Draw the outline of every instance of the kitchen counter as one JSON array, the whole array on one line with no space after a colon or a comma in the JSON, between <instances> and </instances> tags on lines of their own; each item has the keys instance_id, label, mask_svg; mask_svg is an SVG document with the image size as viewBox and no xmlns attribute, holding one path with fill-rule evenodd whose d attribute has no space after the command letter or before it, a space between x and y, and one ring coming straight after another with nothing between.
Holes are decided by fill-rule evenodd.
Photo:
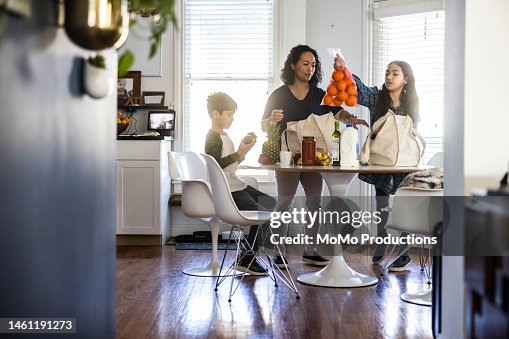
<instances>
[{"instance_id":1,"label":"kitchen counter","mask_svg":"<svg viewBox=\"0 0 509 339\"><path fill-rule=\"evenodd\" d=\"M173 140L173 137L169 136L161 136L163 135L155 136L135 135L118 135L117 138L117 140Z\"/></svg>"}]
</instances>

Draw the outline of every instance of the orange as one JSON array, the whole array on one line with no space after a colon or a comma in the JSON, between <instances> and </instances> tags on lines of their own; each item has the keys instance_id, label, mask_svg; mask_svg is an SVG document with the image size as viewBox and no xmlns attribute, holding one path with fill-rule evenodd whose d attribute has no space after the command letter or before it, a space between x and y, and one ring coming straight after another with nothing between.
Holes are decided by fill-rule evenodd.
<instances>
[{"instance_id":1,"label":"orange","mask_svg":"<svg viewBox=\"0 0 509 339\"><path fill-rule=\"evenodd\" d=\"M337 95L338 91L338 90L334 84L332 84L328 86L327 90L327 94L331 96L333 96Z\"/></svg>"},{"instance_id":2,"label":"orange","mask_svg":"<svg viewBox=\"0 0 509 339\"><path fill-rule=\"evenodd\" d=\"M343 104L344 100L342 100L338 97L340 96L336 96L334 99L333 103L335 104L333 105L339 106Z\"/></svg>"},{"instance_id":3,"label":"orange","mask_svg":"<svg viewBox=\"0 0 509 339\"><path fill-rule=\"evenodd\" d=\"M332 75L332 77L334 81L338 81L342 80L344 76L343 72L339 70L335 70Z\"/></svg>"},{"instance_id":4,"label":"orange","mask_svg":"<svg viewBox=\"0 0 509 339\"><path fill-rule=\"evenodd\" d=\"M332 96L328 95L325 95L324 100L323 98L324 104L329 106L332 105L334 100Z\"/></svg>"},{"instance_id":5,"label":"orange","mask_svg":"<svg viewBox=\"0 0 509 339\"><path fill-rule=\"evenodd\" d=\"M352 106L356 105L357 101L357 100L356 96L348 96L348 97L345 102L346 105L348 106Z\"/></svg>"},{"instance_id":6,"label":"orange","mask_svg":"<svg viewBox=\"0 0 509 339\"><path fill-rule=\"evenodd\" d=\"M346 92L342 91L338 93L337 96L340 99L338 100L344 101L348 98L348 94Z\"/></svg>"},{"instance_id":7,"label":"orange","mask_svg":"<svg viewBox=\"0 0 509 339\"><path fill-rule=\"evenodd\" d=\"M352 75L350 71L345 67L343 69L344 77L347 78L352 78Z\"/></svg>"},{"instance_id":8,"label":"orange","mask_svg":"<svg viewBox=\"0 0 509 339\"><path fill-rule=\"evenodd\" d=\"M336 81L336 86L338 90L339 92L340 90L340 92L345 90L347 86L346 82L342 80L341 80L337 82Z\"/></svg>"},{"instance_id":9,"label":"orange","mask_svg":"<svg viewBox=\"0 0 509 339\"><path fill-rule=\"evenodd\" d=\"M357 93L356 87L352 85L348 85L346 89L346 93L349 95L356 95Z\"/></svg>"},{"instance_id":10,"label":"orange","mask_svg":"<svg viewBox=\"0 0 509 339\"><path fill-rule=\"evenodd\" d=\"M346 78L345 76L344 81L348 87L348 85L353 85L354 83L353 79L350 77L351 78Z\"/></svg>"}]
</instances>

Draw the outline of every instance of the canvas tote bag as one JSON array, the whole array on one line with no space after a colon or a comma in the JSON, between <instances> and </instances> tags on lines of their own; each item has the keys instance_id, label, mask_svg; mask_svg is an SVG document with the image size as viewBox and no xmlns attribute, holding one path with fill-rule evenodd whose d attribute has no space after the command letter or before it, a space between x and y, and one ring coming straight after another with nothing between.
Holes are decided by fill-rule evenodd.
<instances>
[{"instance_id":1,"label":"canvas tote bag","mask_svg":"<svg viewBox=\"0 0 509 339\"><path fill-rule=\"evenodd\" d=\"M321 149L330 153L332 149L332 134L335 130L334 117L333 113L330 112L324 115L319 115L311 114L308 118L304 120L288 122L287 125L287 129L281 134L281 149L290 151L293 153L301 152L301 141L304 136L314 136L315 138L317 149Z\"/></svg>"},{"instance_id":2,"label":"canvas tote bag","mask_svg":"<svg viewBox=\"0 0 509 339\"><path fill-rule=\"evenodd\" d=\"M389 110L385 115L374 123L372 130L368 135L364 143L360 153L359 159L361 163L366 163L370 165L397 166L418 166L425 149L425 142L421 135L413 127L412 119L408 116L404 116L396 115L393 111Z\"/></svg>"}]
</instances>

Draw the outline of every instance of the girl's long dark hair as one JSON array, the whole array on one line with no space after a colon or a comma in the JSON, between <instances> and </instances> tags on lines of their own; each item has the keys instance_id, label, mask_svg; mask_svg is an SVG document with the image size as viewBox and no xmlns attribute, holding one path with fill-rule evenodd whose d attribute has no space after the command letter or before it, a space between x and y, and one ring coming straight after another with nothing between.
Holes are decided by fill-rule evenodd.
<instances>
[{"instance_id":1,"label":"girl's long dark hair","mask_svg":"<svg viewBox=\"0 0 509 339\"><path fill-rule=\"evenodd\" d=\"M321 62L316 51L312 48L306 45L298 45L293 47L288 55L284 65L284 67L281 71L281 77L282 82L286 85L290 85L294 83L294 75L295 73L291 66L292 64L296 65L302 53L307 52L311 52L314 56L316 63L315 67L315 71L312 77L309 81L310 86L315 87L321 82L322 78Z\"/></svg>"},{"instance_id":2,"label":"girl's long dark hair","mask_svg":"<svg viewBox=\"0 0 509 339\"><path fill-rule=\"evenodd\" d=\"M402 69L403 75L407 82L404 86L399 98L402 109L411 117L414 124L417 124L420 119L419 108L419 98L418 98L415 86L415 79L412 68L407 62L395 60L389 63L398 65ZM392 101L388 91L384 83L378 97L377 106L377 110L382 117L392 105Z\"/></svg>"}]
</instances>

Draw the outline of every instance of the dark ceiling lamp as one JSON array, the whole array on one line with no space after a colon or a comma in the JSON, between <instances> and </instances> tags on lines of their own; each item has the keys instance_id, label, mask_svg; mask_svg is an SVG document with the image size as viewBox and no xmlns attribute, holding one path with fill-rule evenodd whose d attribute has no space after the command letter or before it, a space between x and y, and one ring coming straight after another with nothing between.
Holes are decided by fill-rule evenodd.
<instances>
[{"instance_id":1,"label":"dark ceiling lamp","mask_svg":"<svg viewBox=\"0 0 509 339\"><path fill-rule=\"evenodd\" d=\"M93 50L100 50L112 47L116 48L123 44L127 38L129 27L129 17L128 13L127 0L65 0L65 30L70 39L78 45L86 49Z\"/></svg>"}]
</instances>

